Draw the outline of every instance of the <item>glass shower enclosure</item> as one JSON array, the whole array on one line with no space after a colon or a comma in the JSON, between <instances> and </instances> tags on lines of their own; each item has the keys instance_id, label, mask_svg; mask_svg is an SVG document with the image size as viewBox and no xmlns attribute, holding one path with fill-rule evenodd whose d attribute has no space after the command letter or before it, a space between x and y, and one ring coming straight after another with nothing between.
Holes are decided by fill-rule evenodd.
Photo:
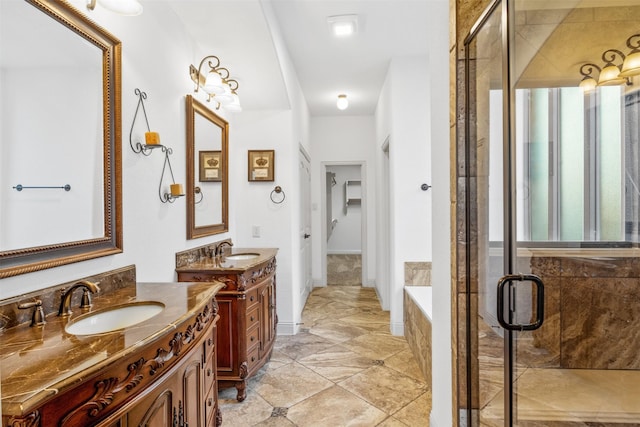
<instances>
[{"instance_id":1,"label":"glass shower enclosure","mask_svg":"<svg viewBox=\"0 0 640 427\"><path fill-rule=\"evenodd\" d=\"M467 289L471 313L466 324L469 378L466 396L462 396L466 425L499 426L640 426L640 0L499 0L492 3L465 40L465 151L467 247Z\"/></svg>"}]
</instances>

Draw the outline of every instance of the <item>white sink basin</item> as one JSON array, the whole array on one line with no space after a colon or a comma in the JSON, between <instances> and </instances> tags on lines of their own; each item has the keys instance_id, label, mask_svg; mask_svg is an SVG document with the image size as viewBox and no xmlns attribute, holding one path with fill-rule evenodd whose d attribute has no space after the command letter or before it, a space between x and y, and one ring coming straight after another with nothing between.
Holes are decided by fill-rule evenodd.
<instances>
[{"instance_id":1,"label":"white sink basin","mask_svg":"<svg viewBox=\"0 0 640 427\"><path fill-rule=\"evenodd\" d=\"M65 332L75 335L91 335L111 332L131 326L153 317L159 313L165 308L164 304L152 301L142 302L132 303L106 308L82 315L68 323L65 328Z\"/></svg>"},{"instance_id":2,"label":"white sink basin","mask_svg":"<svg viewBox=\"0 0 640 427\"><path fill-rule=\"evenodd\" d=\"M247 260L255 258L260 256L260 254L256 253L236 253L238 254L234 254L226 255L224 258L228 260Z\"/></svg>"}]
</instances>

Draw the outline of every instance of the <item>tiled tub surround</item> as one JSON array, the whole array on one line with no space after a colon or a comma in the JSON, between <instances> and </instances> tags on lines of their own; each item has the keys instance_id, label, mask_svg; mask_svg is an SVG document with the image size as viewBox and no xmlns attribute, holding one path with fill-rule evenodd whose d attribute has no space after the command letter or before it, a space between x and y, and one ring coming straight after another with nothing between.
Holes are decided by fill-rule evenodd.
<instances>
[{"instance_id":1,"label":"tiled tub surround","mask_svg":"<svg viewBox=\"0 0 640 427\"><path fill-rule=\"evenodd\" d=\"M404 262L404 268L405 286L431 286L431 276L432 262Z\"/></svg>"},{"instance_id":2,"label":"tiled tub surround","mask_svg":"<svg viewBox=\"0 0 640 427\"><path fill-rule=\"evenodd\" d=\"M362 258L361 254L327 254L327 285L346 286L362 286Z\"/></svg>"},{"instance_id":3,"label":"tiled tub surround","mask_svg":"<svg viewBox=\"0 0 640 427\"><path fill-rule=\"evenodd\" d=\"M157 301L165 305L164 310L155 316L136 325L111 333L96 335L77 336L66 333L64 328L68 321L84 313L78 307L80 302L72 301L73 314L69 317L59 317L54 314L48 315L44 326L30 327L28 322L5 330L0 336L0 350L3 422L6 426L10 417L20 417L82 383L95 380L95 377L117 363L132 357L143 347L149 346L168 349L171 356L171 348L166 346L167 337L171 338L177 330L186 327L196 335L196 331L188 326L196 320L206 323L214 316L217 309L211 305L213 297L223 285L208 283L138 283L126 280L135 277L135 269L127 268L91 278L100 279L101 292L93 296L92 311L121 304L139 301ZM155 377L143 370L134 387L141 388L149 384L174 362L171 357L163 357L163 363L157 368ZM18 298L2 302L4 311L13 306ZM20 301L31 301L35 295L23 295ZM114 403L126 393L114 394L112 398ZM56 310L60 299L52 298ZM48 295L48 290L39 292L38 296ZM51 312L51 304L47 302L46 311ZM113 402L108 399L105 407Z\"/></svg>"},{"instance_id":4,"label":"tiled tub surround","mask_svg":"<svg viewBox=\"0 0 640 427\"><path fill-rule=\"evenodd\" d=\"M404 289L404 325L405 337L416 361L419 366L427 384L431 384L432 378L432 361L431 357L432 353L432 288L429 286L411 286Z\"/></svg>"}]
</instances>

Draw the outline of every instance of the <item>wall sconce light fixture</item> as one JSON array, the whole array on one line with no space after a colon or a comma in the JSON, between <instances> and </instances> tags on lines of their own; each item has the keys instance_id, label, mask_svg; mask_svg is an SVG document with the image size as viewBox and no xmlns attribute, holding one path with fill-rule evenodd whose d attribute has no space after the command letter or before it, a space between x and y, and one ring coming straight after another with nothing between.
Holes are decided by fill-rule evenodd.
<instances>
[{"instance_id":1,"label":"wall sconce light fixture","mask_svg":"<svg viewBox=\"0 0 640 427\"><path fill-rule=\"evenodd\" d=\"M615 49L609 49L602 54L602 60L606 62L600 73L598 81L598 86L606 86L623 84L628 80L624 77L619 76L621 69L619 65L613 64L618 56L623 62L626 56L621 52ZM606 57L608 53L610 56Z\"/></svg>"},{"instance_id":2,"label":"wall sconce light fixture","mask_svg":"<svg viewBox=\"0 0 640 427\"><path fill-rule=\"evenodd\" d=\"M171 148L167 148L164 152L165 152L165 162L164 162L159 184L158 191L161 202L166 203L173 203L177 199L185 195L184 190L182 184L176 184L169 157L169 155L173 153ZM170 193L162 192L162 184L166 166L168 165L172 181L172 184L170 184Z\"/></svg>"},{"instance_id":3,"label":"wall sconce light fixture","mask_svg":"<svg viewBox=\"0 0 640 427\"><path fill-rule=\"evenodd\" d=\"M583 78L579 84L580 89L585 93L593 91L597 87L598 83L596 79L593 76L594 69L600 72L601 68L596 65L591 63L581 65L580 72Z\"/></svg>"},{"instance_id":4,"label":"wall sconce light fixture","mask_svg":"<svg viewBox=\"0 0 640 427\"><path fill-rule=\"evenodd\" d=\"M622 68L620 75L622 77L630 77L640 75L640 34L634 34L627 39L626 44L631 50L627 55L623 63ZM632 39L637 38L634 46Z\"/></svg>"},{"instance_id":5,"label":"wall sconce light fixture","mask_svg":"<svg viewBox=\"0 0 640 427\"><path fill-rule=\"evenodd\" d=\"M87 0L87 8L90 10L94 10L97 2L104 8L110 11L123 15L129 16L133 16L140 15L143 11L143 6L136 0Z\"/></svg>"},{"instance_id":6,"label":"wall sconce light fixture","mask_svg":"<svg viewBox=\"0 0 640 427\"><path fill-rule=\"evenodd\" d=\"M348 106L349 103L346 94L340 94L339 96L338 94L337 104L336 104L338 109L341 110L345 110Z\"/></svg>"},{"instance_id":7,"label":"wall sconce light fixture","mask_svg":"<svg viewBox=\"0 0 640 427\"><path fill-rule=\"evenodd\" d=\"M217 102L216 110L222 106L227 110L233 112L240 112L242 109L237 92L239 85L238 81L231 78L228 69L222 67L219 58L213 54L202 59L198 68L190 64L189 73L192 80L195 84L194 92L198 92L200 88L208 95L207 102L212 100Z\"/></svg>"},{"instance_id":8,"label":"wall sconce light fixture","mask_svg":"<svg viewBox=\"0 0 640 427\"><path fill-rule=\"evenodd\" d=\"M602 53L602 60L606 64L601 68L592 63L583 64L580 68L580 73L583 77L578 86L586 93L595 90L596 86L609 86L626 84L632 85L631 77L640 75L640 34L635 34L626 39L626 45L631 51L626 55L622 52L616 49L609 49ZM594 69L598 70L599 74L597 82L593 75ZM620 64L615 63L620 60Z\"/></svg>"},{"instance_id":9,"label":"wall sconce light fixture","mask_svg":"<svg viewBox=\"0 0 640 427\"><path fill-rule=\"evenodd\" d=\"M169 202L172 203L178 198L185 195L181 184L176 184L173 173L169 157L172 152L171 148L160 144L160 140L159 133L150 131L149 123L144 102L147 97L146 93L136 87L135 94L139 97L138 102L132 123L129 137L131 150L135 153L149 156L154 150L159 148L165 155L165 160L164 162L158 191L161 202L165 203ZM145 121L147 132L145 132L145 145L138 141L133 142L134 138L133 134L136 121L141 106ZM166 166L168 165L172 180L169 193L162 193L162 184Z\"/></svg>"}]
</instances>

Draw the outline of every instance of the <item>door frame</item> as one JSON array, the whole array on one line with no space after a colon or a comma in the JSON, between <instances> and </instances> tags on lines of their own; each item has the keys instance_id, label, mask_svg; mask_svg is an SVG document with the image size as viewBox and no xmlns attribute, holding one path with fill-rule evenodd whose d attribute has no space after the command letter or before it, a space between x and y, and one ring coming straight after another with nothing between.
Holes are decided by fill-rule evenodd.
<instances>
[{"instance_id":1,"label":"door frame","mask_svg":"<svg viewBox=\"0 0 640 427\"><path fill-rule=\"evenodd\" d=\"M361 279L362 283L362 287L368 287L368 247L367 224L367 186L366 161L323 161L320 168L321 200L321 257L320 261L321 273L321 286L327 287L327 237L328 233L327 226L327 216L326 207L327 203L326 196L326 175L328 166L360 166L361 192L361 246L362 274Z\"/></svg>"}]
</instances>

